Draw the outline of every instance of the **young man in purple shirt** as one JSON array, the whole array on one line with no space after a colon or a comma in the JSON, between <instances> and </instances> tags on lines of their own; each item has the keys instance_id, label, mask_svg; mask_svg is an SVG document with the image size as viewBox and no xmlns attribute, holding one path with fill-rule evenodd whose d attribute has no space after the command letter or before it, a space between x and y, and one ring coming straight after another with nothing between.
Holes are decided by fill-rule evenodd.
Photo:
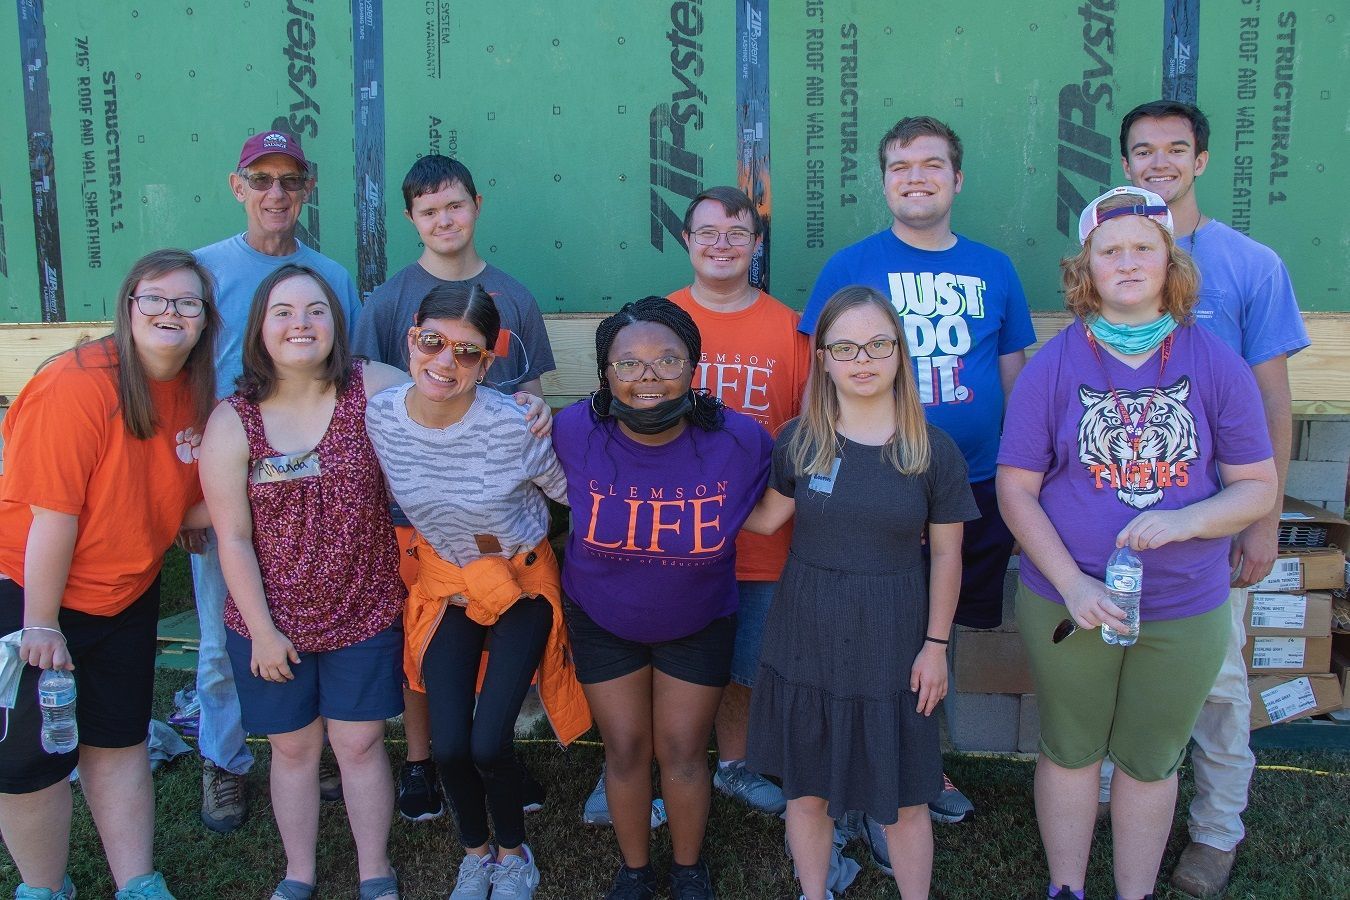
<instances>
[{"instance_id":1,"label":"young man in purple shirt","mask_svg":"<svg viewBox=\"0 0 1350 900\"><path fill-rule=\"evenodd\" d=\"M879 154L884 193L893 219L889 227L837 252L824 266L803 313L800 330L809 335L824 304L838 289L854 283L873 287L891 298L902 318L928 420L951 435L964 454L981 519L966 523L963 553L963 577L956 624L989 629L1001 623L1004 580L1014 540L1000 517L994 490L995 465L1005 402L1035 337L1023 288L1008 256L951 231L951 209L963 186L962 143L951 127L929 116L901 119L880 141ZM942 795L929 809L935 821L958 822L973 811L973 804L948 782ZM886 845L874 841L874 854Z\"/></svg>"},{"instance_id":2,"label":"young man in purple shirt","mask_svg":"<svg viewBox=\"0 0 1350 900\"><path fill-rule=\"evenodd\" d=\"M1201 213L1194 183L1208 165L1209 122L1200 110L1186 103L1161 100L1135 107L1122 120L1120 139L1123 171L1133 184L1163 196L1174 218L1177 243L1190 253L1202 276L1195 320L1244 358L1256 379L1278 472L1278 496L1282 498L1290 453L1292 424L1287 358L1309 344L1286 267L1272 249ZM1227 657L1194 730L1192 764L1197 788L1187 820L1191 839L1170 879L1173 887L1193 896L1211 896L1225 888L1244 829L1241 818L1255 761L1248 745L1250 703L1242 653L1245 637L1243 626L1247 589L1269 574L1276 556L1280 502L1265 516L1233 538L1230 556L1233 575L1229 600L1234 626ZM1102 801L1109 799L1109 772L1103 767Z\"/></svg>"}]
</instances>

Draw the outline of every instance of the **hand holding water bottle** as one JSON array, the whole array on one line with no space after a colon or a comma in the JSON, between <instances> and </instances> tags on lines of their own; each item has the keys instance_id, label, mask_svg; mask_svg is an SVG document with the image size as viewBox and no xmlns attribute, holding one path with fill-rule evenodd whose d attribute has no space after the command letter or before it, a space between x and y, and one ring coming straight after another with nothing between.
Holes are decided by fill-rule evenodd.
<instances>
[{"instance_id":1,"label":"hand holding water bottle","mask_svg":"<svg viewBox=\"0 0 1350 900\"><path fill-rule=\"evenodd\" d=\"M1125 627L1125 613L1112 602L1110 593L1102 580L1082 572L1070 591L1063 592L1066 607L1076 624L1082 629L1094 629L1104 625Z\"/></svg>"},{"instance_id":2,"label":"hand holding water bottle","mask_svg":"<svg viewBox=\"0 0 1350 900\"><path fill-rule=\"evenodd\" d=\"M45 670L54 669L70 670L74 668L66 643L65 637L59 629L53 626L25 626L22 630L22 636L19 651L19 658L25 663Z\"/></svg>"}]
</instances>

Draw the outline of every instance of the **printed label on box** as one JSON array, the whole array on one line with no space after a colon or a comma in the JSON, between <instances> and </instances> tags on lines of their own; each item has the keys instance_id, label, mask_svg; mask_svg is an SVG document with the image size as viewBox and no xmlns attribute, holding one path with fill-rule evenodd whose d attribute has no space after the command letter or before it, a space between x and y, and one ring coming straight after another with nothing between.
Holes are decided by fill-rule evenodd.
<instances>
[{"instance_id":1,"label":"printed label on box","mask_svg":"<svg viewBox=\"0 0 1350 900\"><path fill-rule=\"evenodd\" d=\"M1251 669L1272 668L1270 669L1303 668L1305 659L1306 639L1298 637L1258 637L1253 639L1254 643Z\"/></svg>"},{"instance_id":2,"label":"printed label on box","mask_svg":"<svg viewBox=\"0 0 1350 900\"><path fill-rule=\"evenodd\" d=\"M1253 590L1274 591L1296 590L1301 587L1300 568L1300 560L1296 557L1283 557L1277 559L1269 575L1259 583L1253 586Z\"/></svg>"},{"instance_id":3,"label":"printed label on box","mask_svg":"<svg viewBox=\"0 0 1350 900\"><path fill-rule=\"evenodd\" d=\"M1251 594L1251 613L1250 624L1254 627L1267 628L1300 629L1305 627L1307 615L1307 602L1306 595L1274 594L1255 594Z\"/></svg>"},{"instance_id":4,"label":"printed label on box","mask_svg":"<svg viewBox=\"0 0 1350 900\"><path fill-rule=\"evenodd\" d=\"M1260 695L1270 721L1274 724L1315 708L1317 704L1310 680L1306 677L1301 677L1264 691Z\"/></svg>"}]
</instances>

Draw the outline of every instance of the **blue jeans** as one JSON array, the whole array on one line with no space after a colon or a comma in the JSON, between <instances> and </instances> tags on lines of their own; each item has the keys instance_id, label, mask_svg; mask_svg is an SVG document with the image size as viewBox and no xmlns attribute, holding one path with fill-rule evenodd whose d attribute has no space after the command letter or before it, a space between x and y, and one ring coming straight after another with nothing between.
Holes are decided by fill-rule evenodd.
<instances>
[{"instance_id":1,"label":"blue jeans","mask_svg":"<svg viewBox=\"0 0 1350 900\"><path fill-rule=\"evenodd\" d=\"M757 675L765 625L777 587L777 581L763 582L738 580L739 601L737 628L730 679L735 683L748 688L753 688Z\"/></svg>"},{"instance_id":2,"label":"blue jeans","mask_svg":"<svg viewBox=\"0 0 1350 900\"><path fill-rule=\"evenodd\" d=\"M218 549L214 531L208 531L205 553L190 556L201 637L198 650L197 695L201 707L198 744L201 755L218 766L236 774L248 773L254 757L246 745L233 671L225 645L226 629L223 619L227 591L218 556Z\"/></svg>"}]
</instances>

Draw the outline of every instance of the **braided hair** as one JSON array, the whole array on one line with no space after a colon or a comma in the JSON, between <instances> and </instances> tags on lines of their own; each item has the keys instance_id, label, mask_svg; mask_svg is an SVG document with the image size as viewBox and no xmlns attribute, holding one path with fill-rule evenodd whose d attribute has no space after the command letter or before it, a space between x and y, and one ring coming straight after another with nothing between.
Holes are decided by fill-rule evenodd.
<instances>
[{"instance_id":1,"label":"braided hair","mask_svg":"<svg viewBox=\"0 0 1350 900\"><path fill-rule=\"evenodd\" d=\"M664 297L649 296L627 303L617 312L602 321L596 330L596 359L599 385L591 400L592 414L598 417L608 417L612 396L606 375L610 350L617 335L624 327L639 322L651 322L665 326L675 333L687 350L691 365L697 365L701 357L701 335L691 316L677 305ZM691 390L692 408L688 416L690 422L705 431L718 431L723 425L723 403L705 390Z\"/></svg>"}]
</instances>

